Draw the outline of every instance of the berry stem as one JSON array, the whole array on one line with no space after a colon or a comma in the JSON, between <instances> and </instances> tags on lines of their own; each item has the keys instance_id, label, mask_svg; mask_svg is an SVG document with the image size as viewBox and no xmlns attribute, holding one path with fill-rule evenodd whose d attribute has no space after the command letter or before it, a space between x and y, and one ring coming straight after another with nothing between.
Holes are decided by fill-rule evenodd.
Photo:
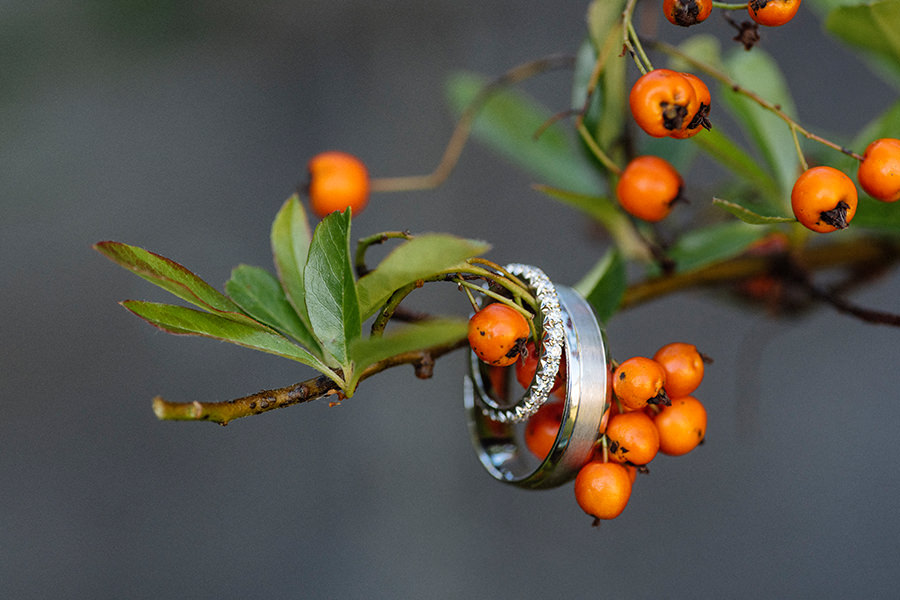
<instances>
[{"instance_id":1,"label":"berry stem","mask_svg":"<svg viewBox=\"0 0 900 600\"><path fill-rule=\"evenodd\" d=\"M631 55L641 73L645 74L649 71L653 70L653 66L646 54L642 45L640 38L637 34L632 21L636 0L628 0L622 14L623 30L623 46Z\"/></svg>"},{"instance_id":2,"label":"berry stem","mask_svg":"<svg viewBox=\"0 0 900 600\"><path fill-rule=\"evenodd\" d=\"M478 312L480 308L472 293L468 286L464 285L465 283L462 278L457 278L457 283L460 290L464 291L472 307L474 312Z\"/></svg>"},{"instance_id":3,"label":"berry stem","mask_svg":"<svg viewBox=\"0 0 900 600\"><path fill-rule=\"evenodd\" d=\"M853 151L809 131L803 127L795 120L784 112L781 107L766 100L754 92L741 86L725 73L684 53L676 47L661 41L652 42L653 47L671 56L677 57L685 61L697 69L716 79L728 87L734 92L743 95L780 118L791 128L794 134L799 133L808 139L815 141L835 150L861 161L863 157Z\"/></svg>"},{"instance_id":4,"label":"berry stem","mask_svg":"<svg viewBox=\"0 0 900 600\"><path fill-rule=\"evenodd\" d=\"M389 321L394 314L400 303L413 291L419 287L418 282L404 286L394 291L376 316L371 326L370 333L371 337L381 337Z\"/></svg>"},{"instance_id":5,"label":"berry stem","mask_svg":"<svg viewBox=\"0 0 900 600\"><path fill-rule=\"evenodd\" d=\"M474 290L498 302L506 305L520 313L525 318L530 321L534 318L534 314L524 308L517 303L502 295L483 287L468 281L460 280L459 283L463 288Z\"/></svg>"},{"instance_id":6,"label":"berry stem","mask_svg":"<svg viewBox=\"0 0 900 600\"><path fill-rule=\"evenodd\" d=\"M721 9L726 10L746 10L748 6L748 3L733 4L733 3L720 2L712 1L712 7Z\"/></svg>"},{"instance_id":7,"label":"berry stem","mask_svg":"<svg viewBox=\"0 0 900 600\"><path fill-rule=\"evenodd\" d=\"M587 128L580 119L576 126L577 131L584 142L595 157L612 173L617 176L621 176L622 170L600 147Z\"/></svg>"},{"instance_id":8,"label":"berry stem","mask_svg":"<svg viewBox=\"0 0 900 600\"><path fill-rule=\"evenodd\" d=\"M798 135L797 134L797 127L795 123L790 123L789 126L791 132L795 147L801 167L804 172L809 169L808 163L802 150Z\"/></svg>"},{"instance_id":9,"label":"berry stem","mask_svg":"<svg viewBox=\"0 0 900 600\"><path fill-rule=\"evenodd\" d=\"M493 270L499 273L504 277L520 287L520 288L528 290L526 284L520 279L498 264L490 260L478 257L473 257L467 260L471 264L478 264Z\"/></svg>"}]
</instances>

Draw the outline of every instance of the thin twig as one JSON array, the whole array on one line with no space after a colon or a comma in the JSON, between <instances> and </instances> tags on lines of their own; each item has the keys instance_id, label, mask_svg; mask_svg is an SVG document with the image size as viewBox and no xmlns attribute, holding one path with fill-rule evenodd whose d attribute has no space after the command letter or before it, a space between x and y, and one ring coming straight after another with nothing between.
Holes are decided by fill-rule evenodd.
<instances>
[{"instance_id":1,"label":"thin twig","mask_svg":"<svg viewBox=\"0 0 900 600\"><path fill-rule=\"evenodd\" d=\"M406 231L390 231L372 235L361 239L357 243L354 265L358 278L363 276L370 271L365 262L365 255L367 251L372 245L384 243L391 239L401 239L410 240L414 238L408 230Z\"/></svg>"},{"instance_id":2,"label":"thin twig","mask_svg":"<svg viewBox=\"0 0 900 600\"><path fill-rule=\"evenodd\" d=\"M370 188L374 192L388 192L422 190L436 188L448 178L458 161L471 132L476 117L488 100L495 94L505 88L542 73L565 68L572 68L575 61L574 57L569 55L557 55L536 60L517 66L486 85L480 90L461 115L447 144L443 155L438 165L431 173L424 175L372 179Z\"/></svg>"},{"instance_id":3,"label":"thin twig","mask_svg":"<svg viewBox=\"0 0 900 600\"><path fill-rule=\"evenodd\" d=\"M697 69L716 79L728 87L734 92L745 96L763 108L773 113L787 124L794 132L798 132L808 139L815 141L837 151L861 161L863 157L855 152L809 131L803 127L794 119L785 113L781 107L768 101L754 92L743 87L725 73L713 67L686 54L676 47L662 41L653 41L652 46L665 53L684 60Z\"/></svg>"}]
</instances>

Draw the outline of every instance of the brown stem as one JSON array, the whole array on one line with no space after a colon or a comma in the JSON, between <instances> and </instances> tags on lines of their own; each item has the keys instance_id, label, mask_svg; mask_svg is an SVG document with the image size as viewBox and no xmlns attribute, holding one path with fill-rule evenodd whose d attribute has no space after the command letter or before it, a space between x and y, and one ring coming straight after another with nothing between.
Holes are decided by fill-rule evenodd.
<instances>
[{"instance_id":1,"label":"brown stem","mask_svg":"<svg viewBox=\"0 0 900 600\"><path fill-rule=\"evenodd\" d=\"M829 288L825 288L816 284L812 279L808 270L801 265L792 262L788 266L788 275L796 282L812 297L831 306L840 312L851 315L865 322L875 324L882 324L900 327L900 314L862 307L844 298L839 292L841 285ZM872 265L874 271L883 272L880 262ZM851 274L848 280L851 284L860 277L856 274Z\"/></svg>"},{"instance_id":2,"label":"brown stem","mask_svg":"<svg viewBox=\"0 0 900 600\"><path fill-rule=\"evenodd\" d=\"M354 263L356 272L359 278L370 272L365 262L365 254L371 245L382 244L391 239L398 239L413 240L412 234L408 231L393 231L383 232L358 240Z\"/></svg>"},{"instance_id":3,"label":"brown stem","mask_svg":"<svg viewBox=\"0 0 900 600\"><path fill-rule=\"evenodd\" d=\"M667 276L662 276L633 285L626 290L620 307L629 308L665 295L691 288L744 279L751 276L767 273L771 270L773 256L743 256L694 270ZM868 264L881 264L898 261L898 248L896 244L878 243L866 238L859 239L800 249L793 255L792 259L809 270L816 270L824 268Z\"/></svg>"},{"instance_id":4,"label":"brown stem","mask_svg":"<svg viewBox=\"0 0 900 600\"><path fill-rule=\"evenodd\" d=\"M477 114L489 99L496 93L507 87L539 74L553 70L573 67L575 58L571 56L552 56L546 58L535 60L513 68L481 89L467 107L460 117L438 165L431 173L424 175L372 179L371 184L372 192L388 192L422 190L436 188L446 180L456 165L469 136Z\"/></svg>"},{"instance_id":5,"label":"brown stem","mask_svg":"<svg viewBox=\"0 0 900 600\"><path fill-rule=\"evenodd\" d=\"M177 420L208 421L226 425L232 420L318 399L334 395L338 402L341 398L336 383L324 376L319 376L282 388L263 391L243 397L224 402L170 402L158 396L153 399L153 411L160 420ZM423 351L409 352L393 356L372 365L363 372L360 382L384 370L404 364L412 364L415 368L417 376L424 378L431 376L435 359L468 344L465 338L452 343L434 347Z\"/></svg>"}]
</instances>

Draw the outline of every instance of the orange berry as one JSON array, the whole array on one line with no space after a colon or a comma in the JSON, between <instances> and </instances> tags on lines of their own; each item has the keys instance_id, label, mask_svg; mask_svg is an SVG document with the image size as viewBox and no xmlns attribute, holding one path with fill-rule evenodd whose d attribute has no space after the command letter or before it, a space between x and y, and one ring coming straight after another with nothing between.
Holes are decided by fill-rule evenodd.
<instances>
[{"instance_id":1,"label":"orange berry","mask_svg":"<svg viewBox=\"0 0 900 600\"><path fill-rule=\"evenodd\" d=\"M622 208L631 215L646 221L657 222L665 218L671 211L673 205L680 197L683 186L683 179L674 167L664 159L654 156L640 156L630 161L622 173L616 187L616 194Z\"/></svg>"},{"instance_id":2,"label":"orange berry","mask_svg":"<svg viewBox=\"0 0 900 600\"><path fill-rule=\"evenodd\" d=\"M802 0L750 0L748 3L748 12L750 17L757 23L767 26L779 26L783 25L792 19L797 12Z\"/></svg>"},{"instance_id":3,"label":"orange berry","mask_svg":"<svg viewBox=\"0 0 900 600\"><path fill-rule=\"evenodd\" d=\"M555 401L546 403L533 415L528 419L524 433L524 438L526 446L536 457L542 460L550 453L559 431L565 406L564 402Z\"/></svg>"},{"instance_id":4,"label":"orange berry","mask_svg":"<svg viewBox=\"0 0 900 600\"><path fill-rule=\"evenodd\" d=\"M671 400L672 404L663 408L653 419L659 433L660 451L667 455L678 456L688 453L692 450L704 439L707 425L707 413L702 403L691 395Z\"/></svg>"},{"instance_id":5,"label":"orange berry","mask_svg":"<svg viewBox=\"0 0 900 600\"><path fill-rule=\"evenodd\" d=\"M329 151L318 154L308 162L309 179L308 192L311 209L320 219L335 211L343 211L349 207L354 217L362 212L368 203L369 195L369 175L364 163L353 155L337 151Z\"/></svg>"},{"instance_id":6,"label":"orange berry","mask_svg":"<svg viewBox=\"0 0 900 600\"><path fill-rule=\"evenodd\" d=\"M654 137L667 137L674 131L685 127L699 108L699 101L692 85L681 73L666 69L655 69L641 76L634 84L629 95L629 105L636 123L648 134Z\"/></svg>"},{"instance_id":7,"label":"orange berry","mask_svg":"<svg viewBox=\"0 0 900 600\"><path fill-rule=\"evenodd\" d=\"M806 170L796 181L791 192L791 203L794 214L801 224L814 231L824 233L846 228L855 214L858 202L857 190L852 180L842 172L834 168L826 166L819 166Z\"/></svg>"},{"instance_id":8,"label":"orange berry","mask_svg":"<svg viewBox=\"0 0 900 600\"><path fill-rule=\"evenodd\" d=\"M884 202L894 202L900 199L900 140L891 138L883 138L871 142L865 150L863 158L858 167L857 177L860 185L871 197Z\"/></svg>"},{"instance_id":9,"label":"orange berry","mask_svg":"<svg viewBox=\"0 0 900 600\"><path fill-rule=\"evenodd\" d=\"M644 407L649 403L667 403L664 387L666 383L666 373L663 367L654 360L639 356L630 358L619 365L613 373L613 392L627 410L638 410Z\"/></svg>"},{"instance_id":10,"label":"orange berry","mask_svg":"<svg viewBox=\"0 0 900 600\"><path fill-rule=\"evenodd\" d=\"M711 109L711 95L707 86L700 78L690 73L681 73L687 79L695 91L698 101L697 111L693 115L689 115L690 119L686 119L683 128L670 132L670 137L678 139L683 139L692 137L704 129L711 130L711 124L708 117Z\"/></svg>"},{"instance_id":11,"label":"orange berry","mask_svg":"<svg viewBox=\"0 0 900 600\"><path fill-rule=\"evenodd\" d=\"M667 19L673 24L685 27L691 26L699 23L705 20L710 15L712 8L712 0L664 0L663 5L663 10Z\"/></svg>"},{"instance_id":12,"label":"orange berry","mask_svg":"<svg viewBox=\"0 0 900 600\"><path fill-rule=\"evenodd\" d=\"M492 303L479 310L470 320L468 326L468 340L471 347L476 354L482 361L494 366L509 366L516 362L522 348L530 333L529 325L524 316L514 309L502 303Z\"/></svg>"},{"instance_id":13,"label":"orange berry","mask_svg":"<svg viewBox=\"0 0 900 600\"><path fill-rule=\"evenodd\" d=\"M670 398L685 396L693 392L700 384L703 378L705 368L702 356L694 345L685 343L671 343L664 346L657 351L653 358L665 371L665 390Z\"/></svg>"},{"instance_id":14,"label":"orange berry","mask_svg":"<svg viewBox=\"0 0 900 600\"><path fill-rule=\"evenodd\" d=\"M610 456L617 462L628 462L635 465L644 465L650 462L658 453L660 441L658 431L651 418L642 411L634 411L614 415L610 417L606 431L606 435L608 439Z\"/></svg>"},{"instance_id":15,"label":"orange berry","mask_svg":"<svg viewBox=\"0 0 900 600\"><path fill-rule=\"evenodd\" d=\"M631 482L633 487L635 482L637 474L637 469L634 465L626 464L622 464L628 473Z\"/></svg>"},{"instance_id":16,"label":"orange berry","mask_svg":"<svg viewBox=\"0 0 900 600\"><path fill-rule=\"evenodd\" d=\"M621 514L626 507L631 494L632 484L631 478L625 467L615 463L603 462L594 460L588 463L581 468L575 480L574 488L576 500L584 512L598 519L613 519Z\"/></svg>"},{"instance_id":17,"label":"orange berry","mask_svg":"<svg viewBox=\"0 0 900 600\"><path fill-rule=\"evenodd\" d=\"M531 384L534 378L537 367L538 359L538 354L533 342L529 341L525 346L525 351L515 365L515 371L516 379L523 388L528 388ZM553 385L551 389L551 393L556 391L562 387L566 379L566 364L565 353L563 353L559 365L559 369Z\"/></svg>"}]
</instances>

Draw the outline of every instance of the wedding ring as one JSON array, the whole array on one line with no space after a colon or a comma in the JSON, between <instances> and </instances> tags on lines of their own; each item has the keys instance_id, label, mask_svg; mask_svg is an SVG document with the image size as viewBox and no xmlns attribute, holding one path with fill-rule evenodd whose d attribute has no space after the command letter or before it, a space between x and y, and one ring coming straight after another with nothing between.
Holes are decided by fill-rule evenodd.
<instances>
[{"instance_id":1,"label":"wedding ring","mask_svg":"<svg viewBox=\"0 0 900 600\"><path fill-rule=\"evenodd\" d=\"M475 400L481 405L485 415L492 420L503 423L525 421L531 416L546 402L557 375L563 350L564 336L564 324L556 289L548 277L539 269L533 266L518 264L509 264L505 268L509 273L521 277L535 296L538 302L543 334L543 343L535 345L539 355L534 380L525 393L517 402L511 405L500 405L482 385L482 378L473 379L476 388ZM481 367L481 362L475 354L471 353L470 358L473 371Z\"/></svg>"},{"instance_id":2,"label":"wedding ring","mask_svg":"<svg viewBox=\"0 0 900 600\"><path fill-rule=\"evenodd\" d=\"M609 387L610 375L607 349L604 334L589 304L573 289L559 285L555 291L559 309L563 348L567 364L566 395L560 428L551 450L542 461L534 458L521 440L522 426L517 426L512 419L501 419L505 415L490 406L500 404L490 397L492 386L487 372L481 368L477 358L470 364L470 374L464 378L464 400L471 439L482 465L495 479L525 488L540 489L555 487L572 480L591 456L598 438L602 416L609 406ZM539 379L537 375L525 396L535 398L534 389ZM528 402L519 402L516 406L520 405L527 408ZM526 277L532 285L534 278ZM550 378L550 387L556 372ZM507 376L509 368L502 372Z\"/></svg>"}]
</instances>

